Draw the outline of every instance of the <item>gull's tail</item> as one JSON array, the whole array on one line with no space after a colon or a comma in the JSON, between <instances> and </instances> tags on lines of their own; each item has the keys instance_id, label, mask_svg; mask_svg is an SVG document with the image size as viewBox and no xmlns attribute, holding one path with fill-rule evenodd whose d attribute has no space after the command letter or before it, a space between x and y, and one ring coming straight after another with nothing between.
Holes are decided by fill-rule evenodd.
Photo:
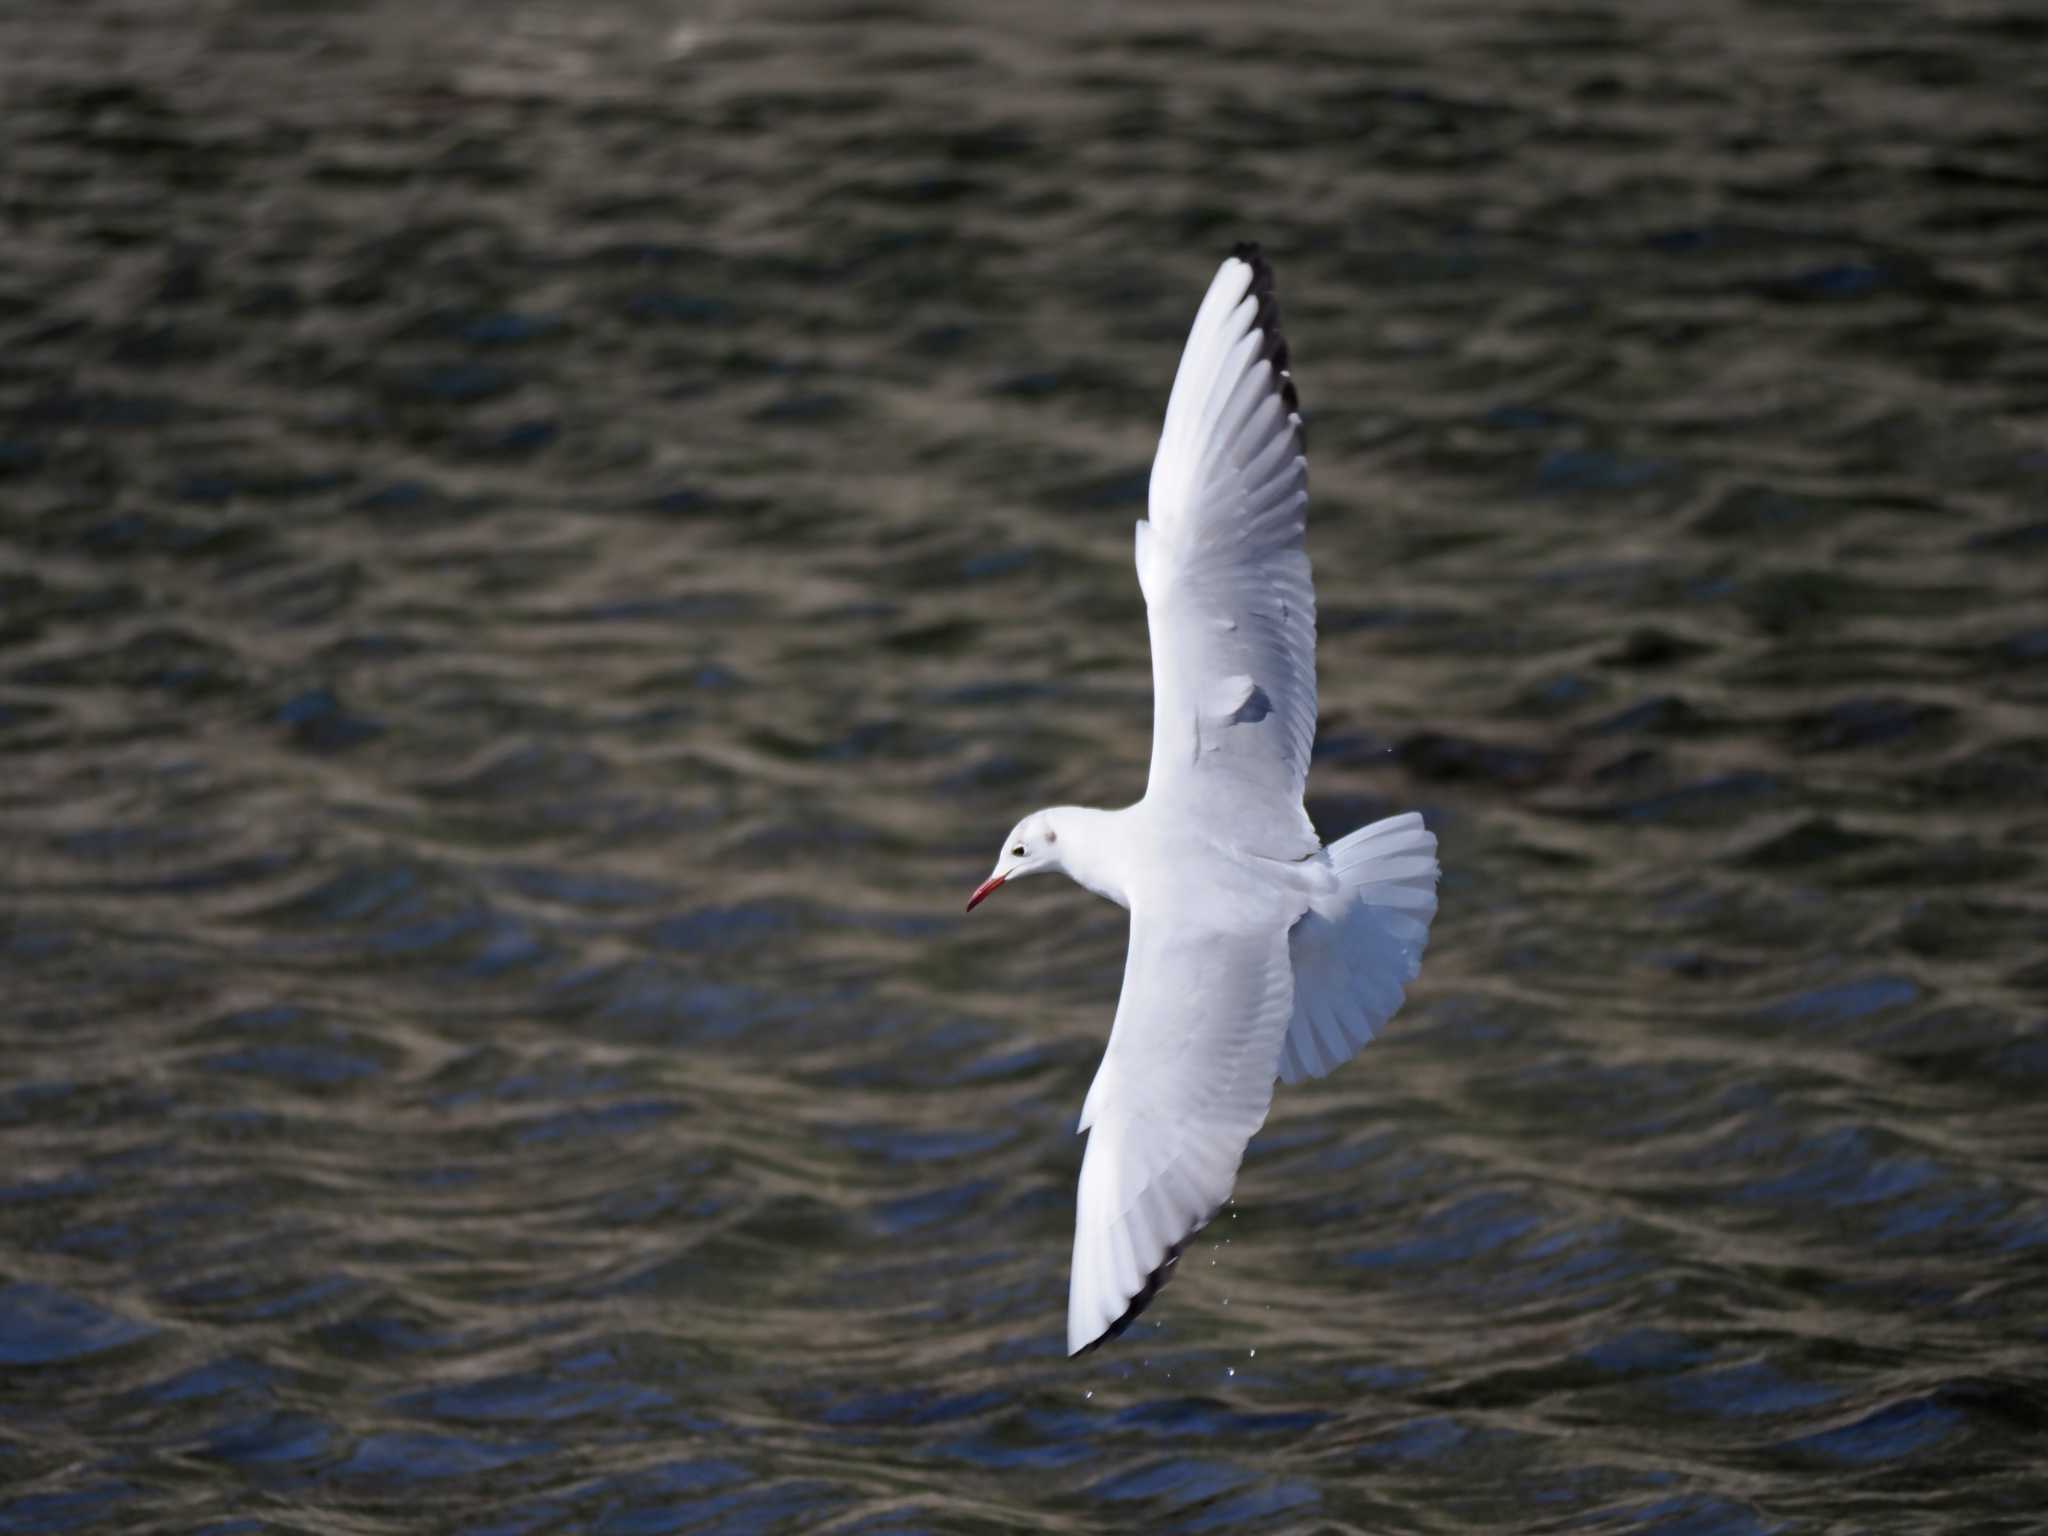
<instances>
[{"instance_id":1,"label":"gull's tail","mask_svg":"<svg viewBox=\"0 0 2048 1536\"><path fill-rule=\"evenodd\" d=\"M1436 838L1412 811L1374 823L1329 846L1328 855L1341 884L1338 902L1303 916L1289 935L1294 971L1293 1013L1279 1058L1278 1076L1287 1083L1324 1075L1356 1054L1401 1007L1405 987L1417 975L1437 902Z\"/></svg>"}]
</instances>

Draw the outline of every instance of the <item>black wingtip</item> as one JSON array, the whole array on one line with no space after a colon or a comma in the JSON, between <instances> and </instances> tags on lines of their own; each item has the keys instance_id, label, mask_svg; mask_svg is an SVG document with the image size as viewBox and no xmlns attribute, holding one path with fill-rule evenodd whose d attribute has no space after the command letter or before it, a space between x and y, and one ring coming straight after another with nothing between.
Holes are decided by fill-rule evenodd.
<instances>
[{"instance_id":1,"label":"black wingtip","mask_svg":"<svg viewBox=\"0 0 2048 1536\"><path fill-rule=\"evenodd\" d=\"M1233 247L1232 256L1252 267L1252 281L1249 291L1258 301L1257 326L1266 336L1266 345L1263 355L1270 361L1279 380L1283 402L1289 413L1298 416L1300 412L1299 400L1289 369L1289 350L1281 328L1273 268L1256 241L1240 241Z\"/></svg>"},{"instance_id":2,"label":"black wingtip","mask_svg":"<svg viewBox=\"0 0 2048 1536\"><path fill-rule=\"evenodd\" d=\"M1123 1334L1163 1288L1182 1252L1182 1245L1176 1244L1169 1249L1164 1259L1149 1275L1124 1312L1091 1342L1074 1352L1074 1358L1090 1353Z\"/></svg>"}]
</instances>

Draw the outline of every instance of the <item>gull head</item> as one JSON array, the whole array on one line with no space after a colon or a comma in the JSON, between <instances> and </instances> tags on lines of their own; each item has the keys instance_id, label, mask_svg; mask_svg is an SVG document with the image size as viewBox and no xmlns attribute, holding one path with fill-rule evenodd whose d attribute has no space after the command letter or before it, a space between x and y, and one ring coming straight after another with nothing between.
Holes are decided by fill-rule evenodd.
<instances>
[{"instance_id":1,"label":"gull head","mask_svg":"<svg viewBox=\"0 0 2048 1536\"><path fill-rule=\"evenodd\" d=\"M966 909L970 912L998 888L1011 880L1064 867L1058 846L1059 838L1051 813L1042 811L1026 817L1015 826L1004 841L1003 848L992 873L970 896Z\"/></svg>"}]
</instances>

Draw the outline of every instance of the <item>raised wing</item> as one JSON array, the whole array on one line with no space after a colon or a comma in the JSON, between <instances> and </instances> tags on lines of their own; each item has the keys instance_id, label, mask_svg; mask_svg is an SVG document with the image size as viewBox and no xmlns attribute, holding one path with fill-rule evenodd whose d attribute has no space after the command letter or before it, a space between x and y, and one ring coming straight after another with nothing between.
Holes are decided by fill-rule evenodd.
<instances>
[{"instance_id":1,"label":"raised wing","mask_svg":"<svg viewBox=\"0 0 2048 1536\"><path fill-rule=\"evenodd\" d=\"M1121 1332L1155 1295L1184 1244L1227 1200L1248 1140L1262 1124L1269 1108L1279 1051L1292 1011L1293 984L1287 933L1294 916L1269 896L1238 905L1227 925L1186 912L1147 913L1134 907L1123 989L1112 1034L1080 1120L1089 1137L1079 1185L1068 1320L1069 1353L1079 1353ZM1218 887L1199 878L1195 882L1212 895Z\"/></svg>"},{"instance_id":2,"label":"raised wing","mask_svg":"<svg viewBox=\"0 0 2048 1536\"><path fill-rule=\"evenodd\" d=\"M1242 246L1218 271L1195 319L1172 390L1150 484L1149 520L1137 524L1137 565L1148 608L1155 692L1154 734L1148 797L1195 814L1242 850L1278 859L1303 858L1319 845L1301 803L1316 723L1315 614L1311 570L1303 545L1307 493L1303 433L1274 302L1271 270L1255 246Z\"/></svg>"}]
</instances>

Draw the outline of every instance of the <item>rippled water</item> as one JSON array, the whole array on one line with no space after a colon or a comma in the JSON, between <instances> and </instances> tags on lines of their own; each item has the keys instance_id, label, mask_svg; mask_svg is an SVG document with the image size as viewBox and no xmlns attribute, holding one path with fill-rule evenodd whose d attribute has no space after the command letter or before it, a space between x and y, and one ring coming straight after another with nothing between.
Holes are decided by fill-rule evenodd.
<instances>
[{"instance_id":1,"label":"rippled water","mask_svg":"<svg viewBox=\"0 0 2048 1536\"><path fill-rule=\"evenodd\" d=\"M0 15L0 1153L0 1531L801 1531L2018 1532L2044 1529L2048 1282L2048 171L2048 27L2027 4L1170 7L486 5L33 2ZM1150 682L1128 541L1180 337L1218 256L1248 234L1275 254L1311 431L1325 705L1310 807L1327 835L1412 804L1443 839L1443 915L1409 1010L1357 1065L1279 1099L1227 1213L1124 1342L1069 1363L1061 1334L1080 1105L1120 979L1122 914L1052 881L958 912L1017 813L1141 788Z\"/></svg>"}]
</instances>

